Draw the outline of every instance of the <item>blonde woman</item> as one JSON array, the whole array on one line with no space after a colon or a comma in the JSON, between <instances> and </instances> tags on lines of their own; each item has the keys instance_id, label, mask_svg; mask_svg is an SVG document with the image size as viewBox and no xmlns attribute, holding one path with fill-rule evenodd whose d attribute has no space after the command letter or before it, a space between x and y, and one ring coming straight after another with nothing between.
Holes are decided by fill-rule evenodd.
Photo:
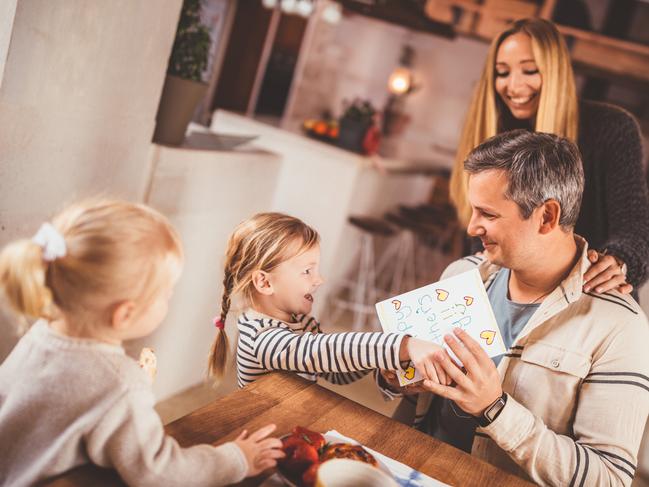
<instances>
[{"instance_id":1,"label":"blonde woman","mask_svg":"<svg viewBox=\"0 0 649 487\"><path fill-rule=\"evenodd\" d=\"M580 212L575 231L587 239L592 249L588 255L593 267L584 276L584 291L603 293L615 288L624 293L630 293L647 279L647 263L649 259L649 199L642 169L642 145L637 123L630 114L616 106L577 99L573 73L564 39L552 23L542 19L521 19L494 39L489 50L482 75L477 85L462 132L451 180L451 196L461 222L467 226L472 210L467 197L467 175L463 169L464 160L470 151L488 138L498 133L518 128L557 134L577 143L582 155L586 180ZM472 251L481 250L480 246L473 244Z\"/></svg>"}]
</instances>

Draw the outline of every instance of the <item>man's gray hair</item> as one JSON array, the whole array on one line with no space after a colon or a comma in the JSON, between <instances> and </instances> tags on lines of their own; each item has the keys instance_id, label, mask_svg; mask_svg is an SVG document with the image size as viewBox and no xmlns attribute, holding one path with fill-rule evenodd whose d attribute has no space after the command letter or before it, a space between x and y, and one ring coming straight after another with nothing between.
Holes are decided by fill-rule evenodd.
<instances>
[{"instance_id":1,"label":"man's gray hair","mask_svg":"<svg viewBox=\"0 0 649 487\"><path fill-rule=\"evenodd\" d=\"M574 227L579 214L584 184L584 177L581 157L578 148L568 139L552 134L530 131L519 129L497 135L488 139L473 150L464 162L464 168L470 174L497 169L506 171L509 185L504 196L517 204L524 219L529 218L534 210L550 199L556 200L561 206L560 226L566 230Z\"/></svg>"}]
</instances>

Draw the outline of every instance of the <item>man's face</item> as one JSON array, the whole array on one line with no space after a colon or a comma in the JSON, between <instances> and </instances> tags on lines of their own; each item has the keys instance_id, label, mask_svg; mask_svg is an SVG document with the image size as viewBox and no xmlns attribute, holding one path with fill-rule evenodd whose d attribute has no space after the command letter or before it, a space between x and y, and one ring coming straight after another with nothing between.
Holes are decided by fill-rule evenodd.
<instances>
[{"instance_id":1,"label":"man's face","mask_svg":"<svg viewBox=\"0 0 649 487\"><path fill-rule=\"evenodd\" d=\"M473 209L467 231L469 235L479 237L483 243L485 257L492 263L512 269L524 269L534 262L535 250L538 246L538 227L535 223L538 218L539 208L526 221L522 218L518 205L504 196L508 186L507 174L502 170L488 170L470 176L468 196Z\"/></svg>"}]
</instances>

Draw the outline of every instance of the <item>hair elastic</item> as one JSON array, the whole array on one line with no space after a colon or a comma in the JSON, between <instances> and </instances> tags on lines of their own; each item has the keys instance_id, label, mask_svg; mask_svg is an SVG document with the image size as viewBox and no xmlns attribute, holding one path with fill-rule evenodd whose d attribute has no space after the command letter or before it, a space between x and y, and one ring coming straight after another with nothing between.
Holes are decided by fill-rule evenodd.
<instances>
[{"instance_id":1,"label":"hair elastic","mask_svg":"<svg viewBox=\"0 0 649 487\"><path fill-rule=\"evenodd\" d=\"M216 328L222 330L225 328L225 325L223 321L220 317L215 317L213 320L213 322Z\"/></svg>"},{"instance_id":2,"label":"hair elastic","mask_svg":"<svg viewBox=\"0 0 649 487\"><path fill-rule=\"evenodd\" d=\"M67 249L64 237L54 226L47 222L44 222L31 240L43 249L43 260L50 262L66 255Z\"/></svg>"}]
</instances>

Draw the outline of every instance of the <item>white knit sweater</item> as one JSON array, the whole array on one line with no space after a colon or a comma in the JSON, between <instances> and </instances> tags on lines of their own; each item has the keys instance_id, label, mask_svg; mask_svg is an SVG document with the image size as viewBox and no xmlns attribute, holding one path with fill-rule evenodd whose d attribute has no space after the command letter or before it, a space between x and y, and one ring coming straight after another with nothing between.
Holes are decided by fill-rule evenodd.
<instances>
[{"instance_id":1,"label":"white knit sweater","mask_svg":"<svg viewBox=\"0 0 649 487\"><path fill-rule=\"evenodd\" d=\"M75 339L58 334L44 321L38 321L22 338L0 368L0 485L13 486L31 485L80 465L92 462L102 467L115 468L127 484L143 486L155 485L214 486L237 482L243 479L248 468L244 455L233 442L220 446L201 445L182 449L176 441L165 433L159 417L154 409L154 398L147 378L136 362L125 354L123 348L85 339Z\"/></svg>"}]
</instances>

